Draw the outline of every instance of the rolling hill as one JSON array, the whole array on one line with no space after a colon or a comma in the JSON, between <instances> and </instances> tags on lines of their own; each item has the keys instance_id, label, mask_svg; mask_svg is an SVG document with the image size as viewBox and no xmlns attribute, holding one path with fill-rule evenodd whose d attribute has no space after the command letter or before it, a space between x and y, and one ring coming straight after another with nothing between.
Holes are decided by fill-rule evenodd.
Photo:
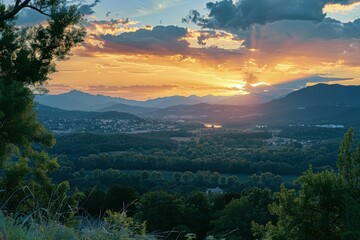
<instances>
[{"instance_id":1,"label":"rolling hill","mask_svg":"<svg viewBox=\"0 0 360 240\"><path fill-rule=\"evenodd\" d=\"M36 101L43 105L66 110L71 110L92 111L98 108L108 106L114 104L113 98L104 96L94 95L89 94L74 90L67 93L56 95L40 95L36 96Z\"/></svg>"},{"instance_id":2,"label":"rolling hill","mask_svg":"<svg viewBox=\"0 0 360 240\"><path fill-rule=\"evenodd\" d=\"M360 86L352 86L334 85L318 84L293 92L282 98L268 102L259 106L259 110L263 113L262 121L274 122L309 123L317 123L321 124L330 123L359 124L360 120L358 112L360 108Z\"/></svg>"},{"instance_id":3,"label":"rolling hill","mask_svg":"<svg viewBox=\"0 0 360 240\"><path fill-rule=\"evenodd\" d=\"M65 110L61 109L38 104L36 108L38 112L39 118L41 120L47 120L51 119L56 120L62 119L66 120L83 119L91 119L95 120L96 119L101 120L99 119L105 120L109 119L124 120L141 120L141 118L135 115L128 113L115 111L101 112L74 111Z\"/></svg>"},{"instance_id":4,"label":"rolling hill","mask_svg":"<svg viewBox=\"0 0 360 240\"><path fill-rule=\"evenodd\" d=\"M274 100L264 104L263 105L264 108L270 108L273 110L277 108L279 109L300 108L312 106L320 106L318 105L327 106L360 106L360 86L347 86L335 84L333 85L322 84L318 84L313 86L307 87L297 91L295 91L280 99Z\"/></svg>"},{"instance_id":5,"label":"rolling hill","mask_svg":"<svg viewBox=\"0 0 360 240\"><path fill-rule=\"evenodd\" d=\"M360 123L360 86L349 86L320 84L312 86L293 92L282 98L254 106L215 105L211 104L181 105L163 109L150 113L151 117L166 119L179 119L191 121L194 120L205 122L215 122L225 124L240 124L244 123L255 124L259 123L280 125L297 124L334 124L357 125Z\"/></svg>"},{"instance_id":6,"label":"rolling hill","mask_svg":"<svg viewBox=\"0 0 360 240\"><path fill-rule=\"evenodd\" d=\"M116 103L118 104L113 104L113 105L98 109L97 110L97 111L102 112L114 111L123 112L134 114L144 114L156 111L157 110L159 109L155 108L150 108L138 106L132 106L120 103Z\"/></svg>"}]
</instances>

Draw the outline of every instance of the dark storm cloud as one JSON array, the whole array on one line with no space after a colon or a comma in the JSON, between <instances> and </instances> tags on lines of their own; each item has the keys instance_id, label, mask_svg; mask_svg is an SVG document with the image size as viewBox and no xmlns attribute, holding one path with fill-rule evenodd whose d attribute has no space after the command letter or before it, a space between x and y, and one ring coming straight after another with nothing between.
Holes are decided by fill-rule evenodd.
<instances>
[{"instance_id":1,"label":"dark storm cloud","mask_svg":"<svg viewBox=\"0 0 360 240\"><path fill-rule=\"evenodd\" d=\"M244 39L244 47L262 50L273 53L284 52L291 54L298 55L305 51L317 52L318 56L328 60L340 54L345 51L349 52L348 55L354 50L349 48L351 41L360 39L360 19L350 22L344 23L328 17L322 12L326 4L339 4L346 5L353 4L360 1L360 0L243 0L236 2L229 0L221 0L223 1L208 3L207 7L210 13L206 16L201 16L192 10L192 16L188 16L184 21L196 23L206 29L218 30L222 30L233 33L239 38ZM328 43L324 45L317 45L315 50L311 48L316 45L309 43L315 40L321 40ZM331 47L331 40L344 40L342 47L338 44ZM351 56L352 62L357 62L355 57Z\"/></svg>"},{"instance_id":2,"label":"dark storm cloud","mask_svg":"<svg viewBox=\"0 0 360 240\"><path fill-rule=\"evenodd\" d=\"M83 49L77 53L81 56L95 56L98 52L114 54L135 55L147 55L164 57L167 56L174 56L173 60L175 61L184 63L198 60L206 64L213 66L217 66L220 64L244 57L241 49L226 49L215 46L209 46L204 42L208 39L215 39L228 36L230 34L221 33L217 33L214 31L206 31L199 33L207 36L203 38L197 39L201 43L202 47L196 48L191 47L189 42L185 39L192 34L185 28L174 26L157 26L151 29L139 29L133 32L125 32L118 34L107 34L101 35L92 34L90 40L83 43ZM100 43L101 44L93 44L93 42Z\"/></svg>"},{"instance_id":3,"label":"dark storm cloud","mask_svg":"<svg viewBox=\"0 0 360 240\"><path fill-rule=\"evenodd\" d=\"M326 14L323 13L323 9L326 4L336 4L349 5L360 1L360 0L242 0L238 2L234 2L231 0L224 0L217 2L210 2L206 5L209 12L208 16L201 17L197 11L193 10L190 13L183 21L196 23L205 28L221 29L231 31L248 28L254 24L263 24L285 20L308 20L318 22L322 22L325 18Z\"/></svg>"},{"instance_id":4,"label":"dark storm cloud","mask_svg":"<svg viewBox=\"0 0 360 240\"><path fill-rule=\"evenodd\" d=\"M122 49L123 53L127 50L132 53L145 53L149 52L160 55L183 52L184 50L188 48L189 44L186 40L181 40L181 38L185 37L187 33L187 29L179 27L173 26L157 26L150 30L144 29L140 29L134 32L123 33L119 35L111 35L109 34L101 37L105 42L105 47L117 49Z\"/></svg>"},{"instance_id":5,"label":"dark storm cloud","mask_svg":"<svg viewBox=\"0 0 360 240\"><path fill-rule=\"evenodd\" d=\"M322 40L330 43L331 40L342 40L351 41L360 39L360 19L353 21L354 22L343 23L334 19L329 18L325 18L322 22L316 23L312 21L289 20L270 23L265 26L257 25L250 30L239 32L239 35L241 35L246 39L245 44L248 48L255 48L267 51L277 51L282 48L285 51L291 51L299 46L315 40ZM344 48L339 49L343 51L349 48L349 43L344 42ZM330 54L337 49L328 49L326 52ZM320 48L323 46L317 46Z\"/></svg>"}]
</instances>

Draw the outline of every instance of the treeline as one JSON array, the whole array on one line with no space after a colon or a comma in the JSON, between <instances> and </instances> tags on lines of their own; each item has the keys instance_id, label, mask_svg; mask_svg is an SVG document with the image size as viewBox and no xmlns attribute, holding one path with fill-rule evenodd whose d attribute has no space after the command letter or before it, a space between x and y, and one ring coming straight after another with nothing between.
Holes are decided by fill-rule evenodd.
<instances>
[{"instance_id":1,"label":"treeline","mask_svg":"<svg viewBox=\"0 0 360 240\"><path fill-rule=\"evenodd\" d=\"M192 172L208 170L213 171L218 171L224 173L249 174L269 171L275 174L286 175L297 174L301 171L301 167L306 168L304 167L310 163L306 162L302 162L297 166L292 164L298 160L299 156L293 156L294 161L288 162L287 158L285 163L278 160L276 154L271 156L271 152L268 152L269 158L263 160L263 157L253 160L260 152L254 152L254 155L250 155L248 159L238 153L234 153L234 156L228 158L226 155L231 153L221 153L217 154L213 153L203 157L192 157L175 155L171 152L162 152L161 150L154 153L125 152L119 153L106 153L94 155L90 155L86 157L81 157L75 162L76 169L81 167L87 170L104 169L110 169L108 168L119 169L152 170L154 169L166 171L192 171ZM285 158L286 152L285 154L279 153L282 155L281 158Z\"/></svg>"},{"instance_id":2,"label":"treeline","mask_svg":"<svg viewBox=\"0 0 360 240\"><path fill-rule=\"evenodd\" d=\"M226 191L241 191L245 189L254 187L263 188L268 188L274 191L280 190L280 185L284 183L288 186L293 186L290 179L295 179L296 175L285 179L280 176L269 173L254 174L248 176L222 175L217 172L203 171L199 171L195 173L189 171L183 172L164 173L160 171L141 171L131 172L112 169L102 170L86 171L82 169L79 171L71 172L65 167L51 175L56 182L69 181L71 185L82 191L85 191L96 186L102 189L107 189L116 184L131 187L140 193L144 193L148 191L164 190L175 194L187 194L194 191L200 191L205 192L205 188L211 188L220 187Z\"/></svg>"},{"instance_id":3,"label":"treeline","mask_svg":"<svg viewBox=\"0 0 360 240\"><path fill-rule=\"evenodd\" d=\"M89 170L102 169L100 170L113 169L152 170L190 172L205 171L239 174L251 174L261 172L270 172L281 175L298 175L307 169L310 163L316 172L325 169L335 168L338 148L338 142L331 141L304 146L299 143L289 143L275 147L265 145L263 139L270 137L269 133L250 134L228 134L202 137L197 141L184 142L178 143L172 140L166 135L154 133L153 134L127 135L112 135L78 134L59 137L57 146L50 152L57 156L62 167L70 167L69 171ZM241 141L250 142L250 146L244 146ZM243 135L246 140L241 140Z\"/></svg>"}]
</instances>

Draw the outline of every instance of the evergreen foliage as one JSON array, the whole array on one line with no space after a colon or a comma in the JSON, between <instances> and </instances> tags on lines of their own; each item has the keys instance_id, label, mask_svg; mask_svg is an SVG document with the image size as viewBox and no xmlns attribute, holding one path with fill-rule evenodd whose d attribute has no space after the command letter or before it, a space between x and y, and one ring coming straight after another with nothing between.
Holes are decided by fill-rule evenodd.
<instances>
[{"instance_id":1,"label":"evergreen foliage","mask_svg":"<svg viewBox=\"0 0 360 240\"><path fill-rule=\"evenodd\" d=\"M272 203L270 207L270 212L278 218L277 222L270 222L265 226L261 226L257 224L253 224L255 232L263 239L300 239L360 239L360 234L359 230L360 222L360 190L358 185L359 177L359 146L353 151L353 144L354 130L350 129L345 135L341 144L338 161L338 172L330 171L326 171L315 173L311 168L307 171L297 181L300 186L300 190L287 189L283 186L277 196L276 202Z\"/></svg>"},{"instance_id":2,"label":"evergreen foliage","mask_svg":"<svg viewBox=\"0 0 360 240\"><path fill-rule=\"evenodd\" d=\"M55 62L67 59L70 55L70 50L84 39L85 31L82 24L82 17L75 6L68 6L67 1L61 0L46 1L42 0L16 0L14 5L8 6L0 2L0 165L4 173L0 185L5 192L1 198L6 199L11 199L7 205L8 210L13 211L18 208L31 210L34 205L44 206L55 199L59 201L55 205L59 206L64 200L68 198L66 193L69 189L69 184L64 182L59 185L53 184L48 174L59 168L56 158L50 158L45 149L54 146L55 139L42 125L37 118L37 114L34 108L34 92L44 91L43 86L50 78L50 74L56 71ZM31 8L48 17L47 23L43 23L27 27L20 27L15 24L16 16L23 8ZM29 193L37 198L35 202L33 197L29 197Z\"/></svg>"}]
</instances>

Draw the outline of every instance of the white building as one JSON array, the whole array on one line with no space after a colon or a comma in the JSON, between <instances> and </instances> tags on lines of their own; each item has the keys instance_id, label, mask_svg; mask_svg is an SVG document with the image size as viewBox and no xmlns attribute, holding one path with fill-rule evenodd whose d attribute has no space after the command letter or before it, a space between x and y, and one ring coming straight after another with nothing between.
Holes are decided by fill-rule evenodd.
<instances>
[{"instance_id":1,"label":"white building","mask_svg":"<svg viewBox=\"0 0 360 240\"><path fill-rule=\"evenodd\" d=\"M221 188L217 187L215 188L209 188L206 190L206 194L211 195L217 195L224 194L224 192Z\"/></svg>"}]
</instances>

